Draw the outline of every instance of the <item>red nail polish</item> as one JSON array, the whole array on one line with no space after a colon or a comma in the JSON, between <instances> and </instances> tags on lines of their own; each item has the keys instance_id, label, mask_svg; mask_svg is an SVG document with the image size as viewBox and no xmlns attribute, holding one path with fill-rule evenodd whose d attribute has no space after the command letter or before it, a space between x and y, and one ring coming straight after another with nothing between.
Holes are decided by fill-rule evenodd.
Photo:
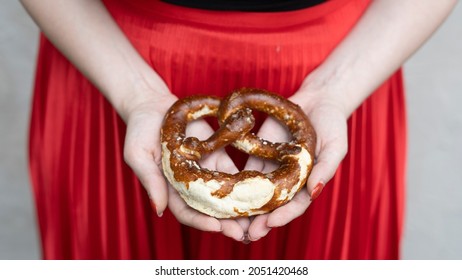
<instances>
[{"instance_id":1,"label":"red nail polish","mask_svg":"<svg viewBox=\"0 0 462 280\"><path fill-rule=\"evenodd\" d=\"M313 190L311 194L311 201L315 200L321 193L324 187L325 186L323 182L319 182Z\"/></svg>"},{"instance_id":2,"label":"red nail polish","mask_svg":"<svg viewBox=\"0 0 462 280\"><path fill-rule=\"evenodd\" d=\"M153 210L158 216L158 217L162 217L163 213L159 213L157 210L157 208L154 202L152 201L154 200L150 200L150 203Z\"/></svg>"},{"instance_id":3,"label":"red nail polish","mask_svg":"<svg viewBox=\"0 0 462 280\"><path fill-rule=\"evenodd\" d=\"M154 202L152 202L154 201L150 199L151 208L157 213L157 208Z\"/></svg>"}]
</instances>

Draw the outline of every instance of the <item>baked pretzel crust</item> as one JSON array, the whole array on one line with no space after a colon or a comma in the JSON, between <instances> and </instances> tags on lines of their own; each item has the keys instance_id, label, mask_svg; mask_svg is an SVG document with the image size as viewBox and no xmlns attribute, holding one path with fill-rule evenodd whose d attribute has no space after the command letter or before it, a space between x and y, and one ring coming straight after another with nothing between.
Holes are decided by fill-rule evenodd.
<instances>
[{"instance_id":1,"label":"baked pretzel crust","mask_svg":"<svg viewBox=\"0 0 462 280\"><path fill-rule=\"evenodd\" d=\"M307 117L299 106L276 94L261 89L243 88L232 93L222 100L211 96L193 96L178 100L166 114L161 132L162 156L162 163L164 175L189 206L203 213L219 218L228 218L257 215L269 212L291 200L296 193L304 186L312 169L317 136ZM281 164L278 169L266 174L251 170L245 170L232 174L201 168L198 162L202 157L229 144L244 152L260 158L277 161ZM274 143L260 138L250 131L256 123L251 110L257 110L267 114L286 125L293 138L289 143ZM207 139L202 141L194 137L186 137L186 129L187 123L200 118L213 116L217 117L220 125L219 129Z\"/></svg>"}]
</instances>

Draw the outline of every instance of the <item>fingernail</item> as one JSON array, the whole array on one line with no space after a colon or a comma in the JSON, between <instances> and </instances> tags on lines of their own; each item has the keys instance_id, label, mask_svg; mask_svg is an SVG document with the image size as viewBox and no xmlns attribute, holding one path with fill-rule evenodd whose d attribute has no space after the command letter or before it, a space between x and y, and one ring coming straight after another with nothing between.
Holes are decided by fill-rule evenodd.
<instances>
[{"instance_id":1,"label":"fingernail","mask_svg":"<svg viewBox=\"0 0 462 280\"><path fill-rule=\"evenodd\" d=\"M223 231L223 229L221 225L220 227L217 231L213 231L213 232L217 232L218 233Z\"/></svg>"},{"instance_id":2,"label":"fingernail","mask_svg":"<svg viewBox=\"0 0 462 280\"><path fill-rule=\"evenodd\" d=\"M245 244L249 244L251 242L249 234L244 234L244 236L242 238L242 242Z\"/></svg>"},{"instance_id":3,"label":"fingernail","mask_svg":"<svg viewBox=\"0 0 462 280\"><path fill-rule=\"evenodd\" d=\"M159 212L158 213L157 208L153 200L150 200L150 203L152 208L156 213L158 217L162 217L163 213L164 212Z\"/></svg>"},{"instance_id":4,"label":"fingernail","mask_svg":"<svg viewBox=\"0 0 462 280\"><path fill-rule=\"evenodd\" d=\"M151 208L157 213L157 208L153 200L150 199Z\"/></svg>"},{"instance_id":5,"label":"fingernail","mask_svg":"<svg viewBox=\"0 0 462 280\"><path fill-rule=\"evenodd\" d=\"M311 194L311 201L315 200L321 193L324 187L325 186L323 182L321 182L323 181L319 182L313 190Z\"/></svg>"}]
</instances>

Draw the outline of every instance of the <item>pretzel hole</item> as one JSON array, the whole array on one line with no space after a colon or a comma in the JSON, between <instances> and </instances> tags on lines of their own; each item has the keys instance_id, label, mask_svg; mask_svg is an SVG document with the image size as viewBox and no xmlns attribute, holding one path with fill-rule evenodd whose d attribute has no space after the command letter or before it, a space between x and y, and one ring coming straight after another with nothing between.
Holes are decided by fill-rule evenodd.
<instances>
[{"instance_id":1,"label":"pretzel hole","mask_svg":"<svg viewBox=\"0 0 462 280\"><path fill-rule=\"evenodd\" d=\"M249 155L249 160L253 162L250 166L245 166L244 170L253 170L258 171L264 173L269 173L279 168L280 167L280 163L278 163L278 162L260 158L255 156Z\"/></svg>"},{"instance_id":2,"label":"pretzel hole","mask_svg":"<svg viewBox=\"0 0 462 280\"><path fill-rule=\"evenodd\" d=\"M202 141L206 140L217 130L219 126L217 117L211 116L207 116L205 117L201 117L195 120L188 123L186 127L186 137L195 137ZM232 162L220 162L218 163L210 160L211 155L215 156L219 152L228 152L223 148L215 151L209 154L202 155L201 160L197 162L201 168L205 168L210 170L214 170L222 172L230 173L231 166L228 165ZM248 155L237 150L239 154ZM210 127L205 126L204 121L210 126ZM237 163L233 161L234 165ZM218 164L215 166L213 165Z\"/></svg>"},{"instance_id":3,"label":"pretzel hole","mask_svg":"<svg viewBox=\"0 0 462 280\"><path fill-rule=\"evenodd\" d=\"M208 139L215 131L218 127L218 121L216 117L202 117L188 123L186 127L186 137L195 137L202 141ZM205 126L204 121L209 124L212 128L213 129L209 129L209 127Z\"/></svg>"},{"instance_id":4,"label":"pretzel hole","mask_svg":"<svg viewBox=\"0 0 462 280\"><path fill-rule=\"evenodd\" d=\"M263 140L275 143L280 142L289 142L293 140L293 137L286 125L277 119L265 112L256 109L252 109L252 112L255 118L256 124L251 132L257 135L261 128L263 123L268 119L268 124L270 127L265 134L259 135ZM243 170L253 170L265 173L269 173L279 168L281 164L275 160L270 160L247 154L237 149L230 145L226 149L229 155L231 155L233 158L244 159L244 161L235 161L236 165L240 171ZM253 160L250 166L246 166L249 159Z\"/></svg>"},{"instance_id":5,"label":"pretzel hole","mask_svg":"<svg viewBox=\"0 0 462 280\"><path fill-rule=\"evenodd\" d=\"M231 145L229 145L225 147L225 149L226 153L230 156L238 170L240 171L244 170L244 168L246 164L249 157L249 155L235 148Z\"/></svg>"},{"instance_id":6,"label":"pretzel hole","mask_svg":"<svg viewBox=\"0 0 462 280\"><path fill-rule=\"evenodd\" d=\"M285 124L280 121L272 116L265 113L261 111L256 111L254 108L253 112L256 119L256 124L254 128L253 128L251 132L257 135L265 140L270 141L274 143L281 142L289 142L293 140L293 137L288 128ZM259 135L258 133L262 125L267 119L269 123L265 125L271 125L271 129L267 129L265 135Z\"/></svg>"}]
</instances>

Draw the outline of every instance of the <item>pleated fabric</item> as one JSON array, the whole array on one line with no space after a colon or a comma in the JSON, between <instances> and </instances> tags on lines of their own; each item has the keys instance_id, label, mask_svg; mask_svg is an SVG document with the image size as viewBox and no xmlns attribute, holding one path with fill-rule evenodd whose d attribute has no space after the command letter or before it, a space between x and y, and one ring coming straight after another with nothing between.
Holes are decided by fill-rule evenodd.
<instances>
[{"instance_id":1,"label":"pleated fabric","mask_svg":"<svg viewBox=\"0 0 462 280\"><path fill-rule=\"evenodd\" d=\"M30 129L30 169L37 210L44 259L398 259L403 224L406 141L405 103L401 71L397 72L370 96L348 119L349 152L322 194L303 215L284 227L274 229L264 238L247 246L216 233L205 233L179 224L168 210L161 219L151 210L147 194L123 159L125 125L102 95L42 35L40 43ZM105 5L128 38L151 66L165 81L173 93L180 97L196 94L224 95L240 87L254 87L266 89L288 97L297 90L306 76L319 65L349 32L368 6L369 0L332 0L317 6L296 11L263 13L206 11L181 7L152 0L108 1ZM239 167L245 163L245 157L233 156Z\"/></svg>"}]
</instances>

